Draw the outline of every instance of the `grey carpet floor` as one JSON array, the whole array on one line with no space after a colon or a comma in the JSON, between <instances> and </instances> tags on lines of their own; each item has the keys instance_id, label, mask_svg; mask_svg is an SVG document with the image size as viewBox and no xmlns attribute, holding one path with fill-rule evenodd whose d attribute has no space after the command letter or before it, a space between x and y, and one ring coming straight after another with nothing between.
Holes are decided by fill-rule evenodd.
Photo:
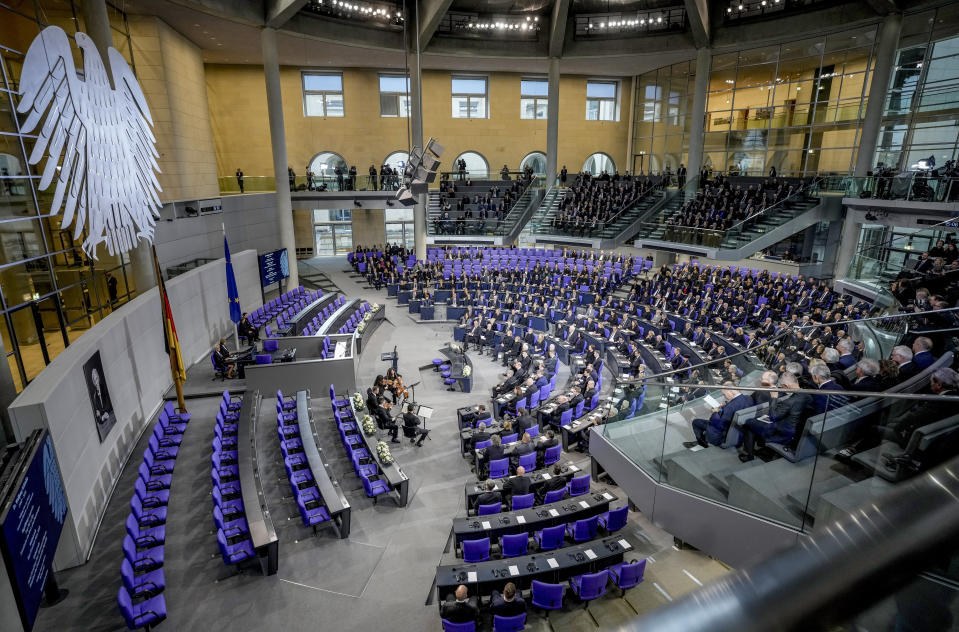
<instances>
[{"instance_id":1,"label":"grey carpet floor","mask_svg":"<svg viewBox=\"0 0 959 632\"><path fill-rule=\"evenodd\" d=\"M430 371L419 372L453 336L451 323L419 324L382 292L366 289L346 271L344 258L311 260L310 266L325 273L345 293L385 305L389 322L377 329L359 363L358 384L368 384L389 365L379 360L380 349L399 349L399 370L408 382L423 380L416 390L417 400L437 410L429 424L432 439L420 449L405 442L392 445L395 458L411 479L408 507L401 508L390 498L383 498L375 505L365 496L333 428L328 399L321 399L325 384L314 387L313 408L323 450L352 508L352 531L348 540L337 539L331 530L312 531L302 526L290 493L270 416L275 402L264 398L258 434L265 492L280 538L279 574L269 577L224 567L212 533L210 455L217 398L197 398L188 403L193 419L184 438L173 479L167 531L165 574L168 615L160 630L440 630L436 605L426 606L437 565L443 560L453 517L464 514L463 487L475 477L459 453L455 410L462 405L489 402L489 392L503 368L488 358L474 358L474 391L470 394L446 391L439 377ZM726 567L699 553L675 548L671 537L633 511L624 534L649 560L645 581L620 600L617 592L594 602L587 611L573 603L547 620L531 615L527 627L531 630L589 630L613 628L726 572ZM126 629L116 605L124 525L138 465L147 440L143 437L123 473L106 513L89 563L57 574L61 585L71 591L68 600L40 612L35 629L39 631L101 631ZM564 455L574 462L584 461L584 454Z\"/></svg>"}]
</instances>

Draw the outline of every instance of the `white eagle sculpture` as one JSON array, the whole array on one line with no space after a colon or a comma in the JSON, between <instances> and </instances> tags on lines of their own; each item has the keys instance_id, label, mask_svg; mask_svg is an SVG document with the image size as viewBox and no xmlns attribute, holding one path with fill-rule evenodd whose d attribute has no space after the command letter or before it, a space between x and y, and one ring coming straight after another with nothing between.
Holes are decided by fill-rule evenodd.
<instances>
[{"instance_id":1,"label":"white eagle sculpture","mask_svg":"<svg viewBox=\"0 0 959 632\"><path fill-rule=\"evenodd\" d=\"M74 238L78 239L86 225L88 234L81 247L88 256L97 260L97 247L104 242L110 255L118 255L135 247L141 238L152 242L160 202L158 194L161 190L154 172L159 172L152 119L144 94L128 64L118 51L110 46L108 54L113 80L113 88L96 45L86 34L77 31L75 39L83 54L83 79L78 77L68 37L60 27L49 26L40 33L28 49L22 68L18 112L27 115L20 129L25 135L40 127L28 161L32 166L46 158L38 188L44 191L56 180L50 211L55 214L63 207L63 228L74 222Z\"/></svg>"}]
</instances>

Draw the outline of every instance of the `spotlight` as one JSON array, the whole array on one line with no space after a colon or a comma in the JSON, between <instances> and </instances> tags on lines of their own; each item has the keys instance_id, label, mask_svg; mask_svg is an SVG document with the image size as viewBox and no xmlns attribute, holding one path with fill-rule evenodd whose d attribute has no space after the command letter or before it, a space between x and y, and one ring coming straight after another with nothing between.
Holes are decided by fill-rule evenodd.
<instances>
[{"instance_id":1,"label":"spotlight","mask_svg":"<svg viewBox=\"0 0 959 632\"><path fill-rule=\"evenodd\" d=\"M355 207L360 208L362 207L362 205L359 201L354 199L353 202Z\"/></svg>"}]
</instances>

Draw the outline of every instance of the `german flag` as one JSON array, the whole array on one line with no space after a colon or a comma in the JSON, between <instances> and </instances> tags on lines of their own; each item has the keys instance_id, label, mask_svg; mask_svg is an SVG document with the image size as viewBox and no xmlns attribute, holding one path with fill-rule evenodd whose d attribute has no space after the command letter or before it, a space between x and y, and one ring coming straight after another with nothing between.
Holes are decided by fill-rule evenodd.
<instances>
[{"instance_id":1,"label":"german flag","mask_svg":"<svg viewBox=\"0 0 959 632\"><path fill-rule=\"evenodd\" d=\"M160 297L164 337L164 345L170 360L171 373L178 390L185 381L185 368L182 358L180 346L168 297L154 246L153 255Z\"/></svg>"}]
</instances>

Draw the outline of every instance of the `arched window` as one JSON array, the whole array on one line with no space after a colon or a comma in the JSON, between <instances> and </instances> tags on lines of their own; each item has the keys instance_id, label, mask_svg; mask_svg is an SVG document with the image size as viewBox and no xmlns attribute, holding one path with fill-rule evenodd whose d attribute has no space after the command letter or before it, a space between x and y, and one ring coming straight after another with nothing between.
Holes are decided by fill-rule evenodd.
<instances>
[{"instance_id":1,"label":"arched window","mask_svg":"<svg viewBox=\"0 0 959 632\"><path fill-rule=\"evenodd\" d=\"M611 157L604 153L599 152L593 154L588 157L583 166L583 171L588 172L594 176L598 176L604 172L611 174L616 170L615 164Z\"/></svg>"},{"instance_id":2,"label":"arched window","mask_svg":"<svg viewBox=\"0 0 959 632\"><path fill-rule=\"evenodd\" d=\"M535 175L543 175L546 171L546 155L542 152L535 151L528 154L521 162L520 167L520 171L524 171L528 165L532 170Z\"/></svg>"},{"instance_id":3,"label":"arched window","mask_svg":"<svg viewBox=\"0 0 959 632\"><path fill-rule=\"evenodd\" d=\"M319 153L313 157L309 163L307 169L313 172L314 176L325 178L335 178L335 170L338 165L344 172L348 172L349 166L343 157L333 152L325 151Z\"/></svg>"},{"instance_id":4,"label":"arched window","mask_svg":"<svg viewBox=\"0 0 959 632\"><path fill-rule=\"evenodd\" d=\"M409 153L403 150L390 153L383 161L383 164L388 166L393 169L402 172L409 160Z\"/></svg>"},{"instance_id":5,"label":"arched window","mask_svg":"<svg viewBox=\"0 0 959 632\"><path fill-rule=\"evenodd\" d=\"M460 172L460 160L465 161L465 170L470 179L489 178L489 162L480 154L473 151L468 151L459 155L451 166L451 171L456 172Z\"/></svg>"}]
</instances>

